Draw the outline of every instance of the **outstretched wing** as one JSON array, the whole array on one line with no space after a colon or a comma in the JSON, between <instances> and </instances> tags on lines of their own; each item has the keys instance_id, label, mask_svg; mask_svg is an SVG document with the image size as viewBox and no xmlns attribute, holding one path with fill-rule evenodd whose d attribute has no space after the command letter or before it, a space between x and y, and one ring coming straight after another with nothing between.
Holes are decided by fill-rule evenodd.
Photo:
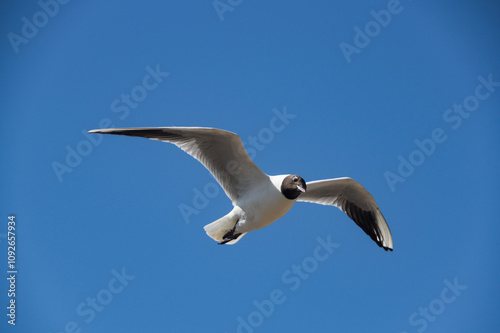
<instances>
[{"instance_id":1,"label":"outstretched wing","mask_svg":"<svg viewBox=\"0 0 500 333\"><path fill-rule=\"evenodd\" d=\"M390 230L378 206L370 193L364 187L354 180L350 178L335 178L337 179L319 180L306 183L307 187L307 191L298 197L298 201L310 202L325 205L332 205L337 207L343 211L377 243L378 245L386 250L393 250L393 242Z\"/></svg>"},{"instance_id":2,"label":"outstretched wing","mask_svg":"<svg viewBox=\"0 0 500 333\"><path fill-rule=\"evenodd\" d=\"M169 142L174 144L199 161L207 168L223 188L227 196L235 203L241 196L256 183L265 180L269 177L259 169L250 158L245 149L239 136L235 133L213 128L191 127L159 127L157 128L117 128L101 129L89 131L91 133L111 134L141 137L161 141Z\"/></svg>"}]
</instances>

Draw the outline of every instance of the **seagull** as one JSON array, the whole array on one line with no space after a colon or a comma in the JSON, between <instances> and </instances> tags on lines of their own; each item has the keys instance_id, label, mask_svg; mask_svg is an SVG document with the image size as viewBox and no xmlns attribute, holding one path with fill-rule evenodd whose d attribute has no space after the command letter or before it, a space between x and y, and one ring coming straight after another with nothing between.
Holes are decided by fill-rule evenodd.
<instances>
[{"instance_id":1,"label":"seagull","mask_svg":"<svg viewBox=\"0 0 500 333\"><path fill-rule=\"evenodd\" d=\"M149 128L111 128L91 130L90 133L121 135L145 138L172 143L202 163L216 179L232 202L234 207L228 214L204 227L208 236L221 244L234 244L249 232L263 228L284 216L297 201L336 206L345 213L379 246L386 250L393 251L393 240L387 223L373 197L361 184L348 177L320 180L305 182L303 178L294 174L275 175L271 176L263 172L251 159L245 149L240 137L235 133L215 128L201 127L151 127Z\"/></svg>"}]
</instances>

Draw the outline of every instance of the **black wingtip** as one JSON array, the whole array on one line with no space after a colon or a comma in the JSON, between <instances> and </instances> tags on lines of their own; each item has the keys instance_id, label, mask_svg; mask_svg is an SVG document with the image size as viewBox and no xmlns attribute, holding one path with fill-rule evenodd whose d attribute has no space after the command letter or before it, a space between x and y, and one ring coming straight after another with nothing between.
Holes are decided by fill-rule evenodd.
<instances>
[{"instance_id":1,"label":"black wingtip","mask_svg":"<svg viewBox=\"0 0 500 333\"><path fill-rule=\"evenodd\" d=\"M380 244L378 245L383 248L385 251L391 251L392 253L393 249L394 248L391 248L384 246Z\"/></svg>"}]
</instances>

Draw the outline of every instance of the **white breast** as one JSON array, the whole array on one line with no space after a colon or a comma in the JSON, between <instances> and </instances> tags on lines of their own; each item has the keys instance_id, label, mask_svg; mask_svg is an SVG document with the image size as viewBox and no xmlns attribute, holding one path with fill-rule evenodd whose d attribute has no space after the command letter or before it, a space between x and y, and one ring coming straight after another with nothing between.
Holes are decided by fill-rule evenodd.
<instances>
[{"instance_id":1,"label":"white breast","mask_svg":"<svg viewBox=\"0 0 500 333\"><path fill-rule=\"evenodd\" d=\"M288 200L281 192L281 186L283 179L288 175L280 175L278 176L270 176L268 181L257 186L236 204L234 211L239 211L241 217L237 227L238 232L247 232L265 227L285 215L291 208L294 204L296 200Z\"/></svg>"}]
</instances>

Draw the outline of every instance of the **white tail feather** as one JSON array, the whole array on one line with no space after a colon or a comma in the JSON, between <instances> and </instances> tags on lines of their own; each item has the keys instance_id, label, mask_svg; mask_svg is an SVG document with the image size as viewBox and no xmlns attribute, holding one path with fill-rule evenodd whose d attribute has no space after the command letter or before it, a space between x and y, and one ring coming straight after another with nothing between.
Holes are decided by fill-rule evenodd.
<instances>
[{"instance_id":1,"label":"white tail feather","mask_svg":"<svg viewBox=\"0 0 500 333\"><path fill-rule=\"evenodd\" d=\"M223 236L232 229L237 221L237 219L233 214L229 214L205 226L204 229L209 237L213 239L218 242L220 242L223 240ZM240 240L246 233L244 233L236 239L230 241L225 244L234 244Z\"/></svg>"}]
</instances>

